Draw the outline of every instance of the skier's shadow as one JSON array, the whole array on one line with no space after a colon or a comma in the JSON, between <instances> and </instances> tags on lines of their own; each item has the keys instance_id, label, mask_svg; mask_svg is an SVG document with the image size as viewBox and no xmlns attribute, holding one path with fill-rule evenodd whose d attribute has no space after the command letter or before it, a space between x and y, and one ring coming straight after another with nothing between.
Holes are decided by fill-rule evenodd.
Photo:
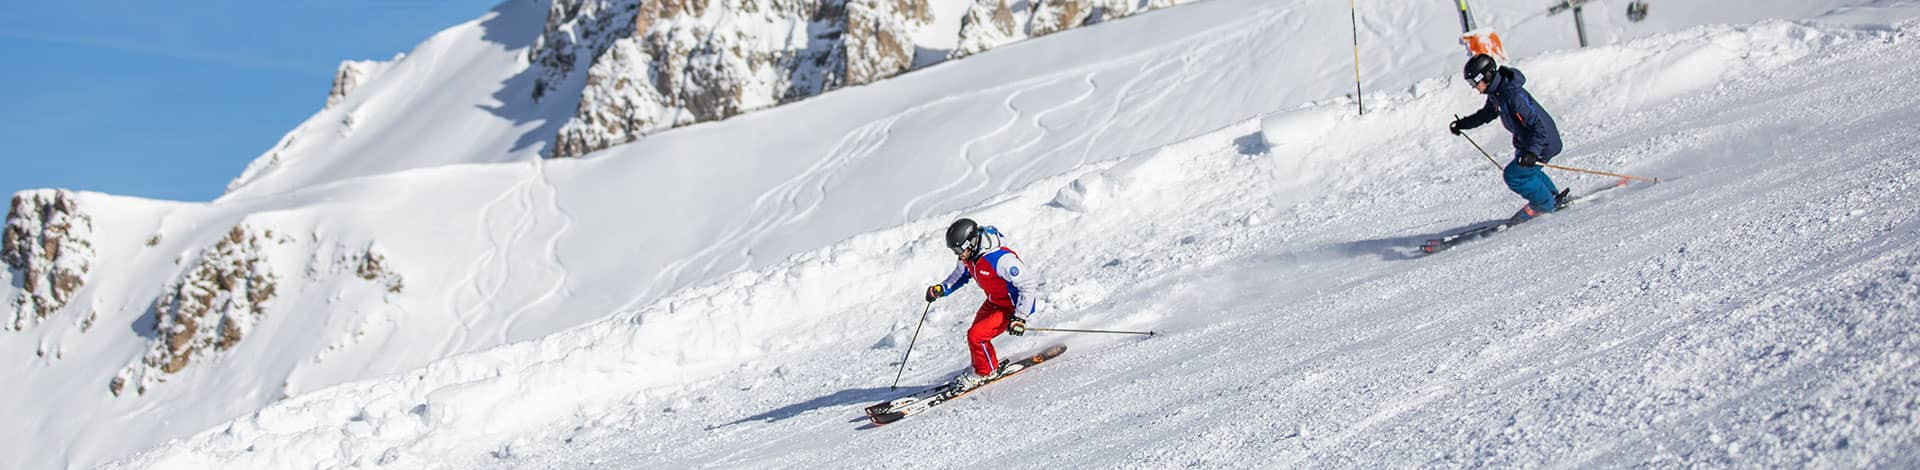
<instances>
[{"instance_id":1,"label":"skier's shadow","mask_svg":"<svg viewBox=\"0 0 1920 470\"><path fill-rule=\"evenodd\" d=\"M1362 240L1337 245L1334 249L1347 256L1363 256L1372 255L1388 261L1399 261L1423 258L1429 255L1420 249L1427 241L1471 230L1496 225L1504 221L1504 219L1493 219L1429 234Z\"/></svg>"},{"instance_id":2,"label":"skier's shadow","mask_svg":"<svg viewBox=\"0 0 1920 470\"><path fill-rule=\"evenodd\" d=\"M843 390L736 420L725 424L709 427L710 430L733 425L754 422L771 423L791 418L812 410L861 403L877 403L892 397L888 388L877 387ZM863 413L856 421L868 420Z\"/></svg>"}]
</instances>

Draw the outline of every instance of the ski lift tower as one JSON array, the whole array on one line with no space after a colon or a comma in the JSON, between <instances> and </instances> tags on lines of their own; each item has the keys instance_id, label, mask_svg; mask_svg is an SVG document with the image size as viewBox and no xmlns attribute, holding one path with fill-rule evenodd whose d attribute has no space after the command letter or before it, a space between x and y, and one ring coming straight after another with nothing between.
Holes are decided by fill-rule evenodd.
<instances>
[{"instance_id":1,"label":"ski lift tower","mask_svg":"<svg viewBox=\"0 0 1920 470\"><path fill-rule=\"evenodd\" d=\"M1592 0L1559 0L1556 4L1550 7L1548 11L1549 15L1555 15L1570 10L1572 11L1580 46L1583 48L1588 47L1589 44L1584 24L1583 11L1583 7L1587 4L1592 2Z\"/></svg>"}]
</instances>

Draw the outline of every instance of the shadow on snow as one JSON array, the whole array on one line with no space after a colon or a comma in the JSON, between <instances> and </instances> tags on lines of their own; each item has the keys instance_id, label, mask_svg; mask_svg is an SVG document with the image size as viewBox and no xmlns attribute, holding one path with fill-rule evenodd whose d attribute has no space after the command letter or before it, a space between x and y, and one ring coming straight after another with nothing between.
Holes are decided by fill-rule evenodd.
<instances>
[{"instance_id":1,"label":"shadow on snow","mask_svg":"<svg viewBox=\"0 0 1920 470\"><path fill-rule=\"evenodd\" d=\"M882 387L847 389L743 418L725 424L709 427L710 430L733 425L754 422L770 423L787 419L818 409L854 404L877 403L894 397L898 394L906 393L912 390L892 390ZM862 415L855 419L864 422L868 418Z\"/></svg>"}]
</instances>

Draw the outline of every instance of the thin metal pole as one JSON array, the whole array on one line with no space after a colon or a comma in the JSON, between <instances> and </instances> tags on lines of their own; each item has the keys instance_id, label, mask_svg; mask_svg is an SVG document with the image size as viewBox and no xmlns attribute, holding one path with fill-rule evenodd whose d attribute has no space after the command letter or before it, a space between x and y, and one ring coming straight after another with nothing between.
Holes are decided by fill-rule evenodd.
<instances>
[{"instance_id":1,"label":"thin metal pole","mask_svg":"<svg viewBox=\"0 0 1920 470\"><path fill-rule=\"evenodd\" d=\"M1358 114L1364 115L1364 106L1363 91L1361 83L1361 74L1358 50L1357 15L1357 0L1350 0L1350 16L1353 34L1353 46L1354 62L1356 77L1356 91L1355 96Z\"/></svg>"},{"instance_id":2,"label":"thin metal pole","mask_svg":"<svg viewBox=\"0 0 1920 470\"><path fill-rule=\"evenodd\" d=\"M1459 8L1463 30L1463 34L1471 32L1475 27L1470 8L1468 4L1468 0L1456 0Z\"/></svg>"},{"instance_id":3,"label":"thin metal pole","mask_svg":"<svg viewBox=\"0 0 1920 470\"><path fill-rule=\"evenodd\" d=\"M1470 136L1463 132L1458 135L1464 138L1472 144L1474 148L1482 153L1497 170L1504 170L1504 168L1487 152L1473 140ZM1456 121L1460 120L1460 116L1456 115Z\"/></svg>"},{"instance_id":4,"label":"thin metal pole","mask_svg":"<svg viewBox=\"0 0 1920 470\"><path fill-rule=\"evenodd\" d=\"M1044 328L1027 328L1027 331L1048 332L1088 333L1115 334L1140 335L1153 336L1158 333L1152 331L1139 332L1137 331L1090 330L1084 329L1066 329Z\"/></svg>"},{"instance_id":5,"label":"thin metal pole","mask_svg":"<svg viewBox=\"0 0 1920 470\"><path fill-rule=\"evenodd\" d=\"M1586 169L1550 164L1542 162L1539 166L1555 169L1583 173L1615 177L1626 179L1658 183L1660 180L1656 178L1643 177Z\"/></svg>"},{"instance_id":6,"label":"thin metal pole","mask_svg":"<svg viewBox=\"0 0 1920 470\"><path fill-rule=\"evenodd\" d=\"M1587 48L1589 44L1583 17L1583 8L1579 6L1575 6L1572 10L1574 19L1576 24L1576 29L1580 47Z\"/></svg>"},{"instance_id":7,"label":"thin metal pole","mask_svg":"<svg viewBox=\"0 0 1920 470\"><path fill-rule=\"evenodd\" d=\"M933 302L929 301L910 342L909 347L906 351L895 379L889 388L890 391L896 389L899 381L910 356L915 343L917 343L917 337L924 325L925 320L930 312Z\"/></svg>"},{"instance_id":8,"label":"thin metal pole","mask_svg":"<svg viewBox=\"0 0 1920 470\"><path fill-rule=\"evenodd\" d=\"M1644 177L1564 166L1541 162L1539 166L1547 168L1591 174L1615 177L1627 179L1657 183L1661 180L1654 178ZM1478 150L1489 159L1489 160L1497 169L1504 170L1491 155L1482 148L1469 136L1463 133L1460 135L1465 138Z\"/></svg>"}]
</instances>

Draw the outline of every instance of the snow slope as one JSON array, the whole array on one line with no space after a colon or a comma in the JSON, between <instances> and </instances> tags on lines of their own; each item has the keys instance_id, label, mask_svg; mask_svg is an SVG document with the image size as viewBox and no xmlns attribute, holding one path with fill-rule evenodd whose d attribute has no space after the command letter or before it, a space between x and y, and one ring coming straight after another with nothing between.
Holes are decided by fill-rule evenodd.
<instances>
[{"instance_id":1,"label":"snow slope","mask_svg":"<svg viewBox=\"0 0 1920 470\"><path fill-rule=\"evenodd\" d=\"M532 85L524 57L545 13L538 1L513 1L427 40L291 133L237 180L232 193L210 204L183 204L80 193L81 204L94 210L101 261L73 303L37 328L0 336L0 357L27 358L0 371L32 386L0 389L0 420L37 439L13 439L0 455L3 467L87 466L243 416L269 403L337 384L404 373L452 355L538 338L599 319L640 312L667 295L865 233L963 208L1081 165L1145 151L1275 109L1342 93L1344 72L1272 73L1296 63L1338 63L1344 51L1278 47L1293 38L1334 37L1340 28L1311 19L1343 14L1336 2L1275 3L1241 0L1191 5L1063 34L733 120L683 129L577 161L540 162L533 153L572 106L554 100L535 106L513 100ZM142 356L160 347L152 305L236 227L274 235L261 266L281 282L261 315L232 349L197 356L177 374L154 373ZM1395 44L1450 69L1451 21L1438 6L1380 14ZM380 252L405 289L353 279L352 257ZM1405 82L1431 74L1418 67L1384 75ZM116 396L111 385L123 377L138 382ZM1246 50L1284 50L1247 60Z\"/></svg>"},{"instance_id":2,"label":"snow slope","mask_svg":"<svg viewBox=\"0 0 1920 470\"><path fill-rule=\"evenodd\" d=\"M1308 107L1326 116L1318 138L1270 148L1259 134L1259 112L1338 94L1340 69L1283 78L1263 73L1295 59L1335 65L1341 52L1278 48L1287 39L1338 28L1308 20L1316 4L1215 0L1014 46L884 83L722 123L692 127L582 161L384 175L438 197L498 184L516 189L488 203L479 224L509 239L469 248L458 237L390 248L398 266L440 266L421 252L535 258L555 265L463 263L421 279L469 278L446 291L455 304L471 294L480 334L511 343L434 362L414 371L294 394L234 421L110 465L135 468L422 467L866 467L885 457L908 466L1228 467L1313 466L1912 466L1920 435L1915 315L1920 313L1920 154L1911 84L1920 79L1914 2L1757 3L1742 14L1793 13L1806 21L1699 27L1613 46L1527 57L1517 64L1565 130L1569 151L1555 162L1664 177L1660 185L1634 185L1492 239L1426 258L1410 253L1420 240L1506 214L1519 204L1477 154L1442 130L1449 114L1474 110L1480 99L1458 84L1445 45L1394 55L1435 58L1380 66L1423 80L1369 96L1370 114L1350 117L1337 100ZM932 235L958 213L1003 226L1028 262L1051 278L1047 326L1157 329L1169 333L1151 340L1038 336L1000 342L1008 352L1071 343L1064 360L893 427L866 429L858 408L879 398L914 326L919 289L951 265ZM937 304L904 381L915 388L947 379L963 362L958 338L977 293ZM521 337L497 309L516 305L579 321L619 312L570 330ZM995 75L1030 77L963 94L946 87ZM1078 40L1113 46L1127 55L1069 53ZM1555 174L1574 188L1605 187L1611 180ZM803 123L838 140L771 132ZM1441 32L1448 23L1408 13L1400 20ZM1496 153L1510 151L1492 129L1474 133ZM353 192L325 188L301 193L317 202ZM1138 31L1164 31L1182 41L1143 41ZM757 148L818 157L776 161ZM1061 66L1043 73L1028 60Z\"/></svg>"}]
</instances>

